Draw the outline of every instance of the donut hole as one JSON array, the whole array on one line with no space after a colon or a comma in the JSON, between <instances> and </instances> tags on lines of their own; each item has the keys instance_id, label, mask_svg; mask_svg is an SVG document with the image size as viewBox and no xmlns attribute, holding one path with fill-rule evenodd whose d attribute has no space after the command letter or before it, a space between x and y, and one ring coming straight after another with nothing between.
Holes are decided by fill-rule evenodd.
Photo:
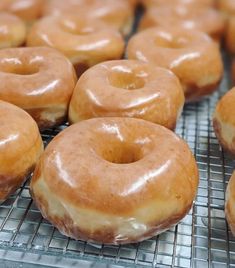
<instances>
[{"instance_id":1,"label":"donut hole","mask_svg":"<svg viewBox=\"0 0 235 268\"><path fill-rule=\"evenodd\" d=\"M136 162L143 158L143 155L140 147L134 145L119 143L117 144L111 144L110 146L106 146L106 150L105 148L101 153L101 157L107 161L112 163L119 164L128 164Z\"/></svg>"},{"instance_id":2,"label":"donut hole","mask_svg":"<svg viewBox=\"0 0 235 268\"><path fill-rule=\"evenodd\" d=\"M65 18L65 20L61 22L61 26L63 29L65 31L72 34L77 35L88 35L94 33L94 27L90 26L86 21L78 20L66 20Z\"/></svg>"},{"instance_id":3,"label":"donut hole","mask_svg":"<svg viewBox=\"0 0 235 268\"><path fill-rule=\"evenodd\" d=\"M24 65L15 65L15 66L10 69L10 68L5 69L7 70L1 70L7 73L10 73L20 75L32 75L39 72L39 68L35 66L26 65L22 66Z\"/></svg>"},{"instance_id":4,"label":"donut hole","mask_svg":"<svg viewBox=\"0 0 235 268\"><path fill-rule=\"evenodd\" d=\"M130 90L133 90L143 88L145 84L145 82L144 78L140 76L140 74L134 72L128 71L130 72L120 71L122 70L117 70L113 71L113 69L108 76L110 84L114 87Z\"/></svg>"},{"instance_id":5,"label":"donut hole","mask_svg":"<svg viewBox=\"0 0 235 268\"><path fill-rule=\"evenodd\" d=\"M189 43L190 45L191 41L190 38L183 36L178 36L178 37L166 39L161 37L156 37L155 40L155 45L158 46L166 48L180 49L186 47Z\"/></svg>"}]
</instances>

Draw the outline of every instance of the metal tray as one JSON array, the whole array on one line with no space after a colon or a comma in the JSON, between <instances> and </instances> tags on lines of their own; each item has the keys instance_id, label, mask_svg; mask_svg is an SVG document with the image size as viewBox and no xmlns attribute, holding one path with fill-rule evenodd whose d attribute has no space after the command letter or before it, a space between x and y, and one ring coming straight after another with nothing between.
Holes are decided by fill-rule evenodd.
<instances>
[{"instance_id":1,"label":"metal tray","mask_svg":"<svg viewBox=\"0 0 235 268\"><path fill-rule=\"evenodd\" d=\"M224 202L226 185L235 166L235 162L224 153L215 137L211 123L211 118L215 105L219 98L231 85L229 77L229 62L224 55L226 68L225 75L219 90L210 97L204 98L201 102L188 104L184 108L183 114L178 123L176 132L187 141L195 155L200 172L200 183L196 200L190 213L174 228L160 235L141 243L122 246L91 245L85 242L72 240L60 234L52 225L42 218L40 213L31 199L27 182L13 195L0 206L0 267L52 267L134 267L197 267L201 268L208 267L235 267L235 239L232 235L227 225L224 214ZM42 135L45 145L67 125L50 130L44 131Z\"/></svg>"}]
</instances>

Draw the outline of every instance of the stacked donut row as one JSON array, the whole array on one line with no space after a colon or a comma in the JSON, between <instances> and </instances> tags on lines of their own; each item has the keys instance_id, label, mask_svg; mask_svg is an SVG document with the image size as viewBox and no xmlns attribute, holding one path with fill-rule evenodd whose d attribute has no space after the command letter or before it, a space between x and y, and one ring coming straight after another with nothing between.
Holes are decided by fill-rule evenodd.
<instances>
[{"instance_id":1,"label":"stacked donut row","mask_svg":"<svg viewBox=\"0 0 235 268\"><path fill-rule=\"evenodd\" d=\"M9 38L1 44L0 57L0 138L0 192L0 200L4 200L21 184L28 173L34 170L33 178L30 186L32 196L44 217L50 221L63 233L73 238L105 243L120 244L141 241L169 228L185 216L190 209L197 191L198 173L196 162L188 146L172 132L181 113L185 101L194 101L215 91L222 78L223 68L219 42L226 27L226 18L217 11L212 8L212 1L185 0L163 1L141 1L147 10L140 23L139 32L129 39L126 48L124 38L131 33L136 1L120 0L57 0L31 1L27 0L31 3L40 3L35 16L21 17L27 22L25 30L17 28L21 24L16 22L10 35L17 38L13 41ZM42 154L43 146L37 124L40 130L62 124L68 119L72 125L57 135ZM12 7L14 1L5 0L2 10L19 15ZM24 43L25 47L16 48ZM20 7L21 1L16 1Z\"/></svg>"}]
</instances>

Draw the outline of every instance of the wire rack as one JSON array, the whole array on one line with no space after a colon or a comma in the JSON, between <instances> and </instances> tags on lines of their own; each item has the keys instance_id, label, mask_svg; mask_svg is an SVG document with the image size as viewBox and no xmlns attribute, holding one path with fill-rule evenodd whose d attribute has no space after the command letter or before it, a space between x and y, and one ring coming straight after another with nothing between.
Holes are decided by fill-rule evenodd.
<instances>
[{"instance_id":1,"label":"wire rack","mask_svg":"<svg viewBox=\"0 0 235 268\"><path fill-rule=\"evenodd\" d=\"M72 240L62 235L48 222L43 218L30 197L29 188L29 180L13 195L0 206L0 267L18 267L24 263L23 267L73 267L110 267L114 268L123 267L203 267L235 267L235 241L227 225L224 214L224 202L226 185L235 166L235 162L230 159L219 146L211 124L211 117L216 103L221 95L230 88L229 69L229 62L224 55L227 69L220 88L213 96L205 98L203 101L186 105L177 127L176 133L184 138L194 153L197 161L200 173L200 182L197 196L193 207L188 215L175 227L160 235L141 243L121 246L94 245L81 241ZM46 146L66 125L46 131L41 134Z\"/></svg>"}]
</instances>

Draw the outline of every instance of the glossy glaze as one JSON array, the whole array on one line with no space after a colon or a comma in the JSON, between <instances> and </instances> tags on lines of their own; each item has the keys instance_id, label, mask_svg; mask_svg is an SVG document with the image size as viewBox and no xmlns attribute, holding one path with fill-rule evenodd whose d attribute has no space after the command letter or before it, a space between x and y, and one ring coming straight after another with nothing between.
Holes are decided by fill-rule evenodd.
<instances>
[{"instance_id":1,"label":"glossy glaze","mask_svg":"<svg viewBox=\"0 0 235 268\"><path fill-rule=\"evenodd\" d=\"M37 122L40 128L50 127L64 120L67 114L68 105L74 88L76 83L75 73L72 65L63 55L54 49L41 47L42 48L13 48L0 50L0 99L10 102L22 108L31 114L32 116Z\"/></svg>"},{"instance_id":2,"label":"glossy glaze","mask_svg":"<svg viewBox=\"0 0 235 268\"><path fill-rule=\"evenodd\" d=\"M19 187L25 179L27 175L31 172L43 149L43 144L36 122L25 112L19 108L6 102L0 101L0 172L0 201L4 200Z\"/></svg>"},{"instance_id":3,"label":"glossy glaze","mask_svg":"<svg viewBox=\"0 0 235 268\"><path fill-rule=\"evenodd\" d=\"M5 48L12 47L16 47L21 45L25 42L26 36L26 27L23 21L16 16L5 12L0 12L0 49Z\"/></svg>"},{"instance_id":4,"label":"glossy glaze","mask_svg":"<svg viewBox=\"0 0 235 268\"><path fill-rule=\"evenodd\" d=\"M91 66L109 59L118 59L122 57L124 50L124 41L119 32L112 28L108 27L103 23L99 21L87 18L87 17L70 14L58 17L48 17L44 18L34 25L29 33L27 41L27 46L49 46L57 49L67 56L74 65L78 72L80 73Z\"/></svg>"},{"instance_id":5,"label":"glossy glaze","mask_svg":"<svg viewBox=\"0 0 235 268\"><path fill-rule=\"evenodd\" d=\"M235 110L234 106L235 100L235 88L233 88L225 94L217 104L213 118L214 129L217 137L223 147L232 154L235 155Z\"/></svg>"},{"instance_id":6,"label":"glossy glaze","mask_svg":"<svg viewBox=\"0 0 235 268\"><path fill-rule=\"evenodd\" d=\"M143 4L142 5L148 8L154 7L165 6L180 5L178 4L182 5L194 7L210 7L214 6L214 0L141 0L139 1Z\"/></svg>"},{"instance_id":7,"label":"glossy glaze","mask_svg":"<svg viewBox=\"0 0 235 268\"><path fill-rule=\"evenodd\" d=\"M119 60L117 61L110 61L99 64L86 71L79 80L76 86L70 103L69 114L69 120L73 123L95 117L132 117L144 119L164 126L171 129L175 128L177 120L182 110L184 103L184 95L183 90L176 76L172 73L165 69L155 67L150 64L143 63L139 61L129 60Z\"/></svg>"},{"instance_id":8,"label":"glossy glaze","mask_svg":"<svg viewBox=\"0 0 235 268\"><path fill-rule=\"evenodd\" d=\"M180 5L178 6L167 6L152 8L147 11L141 21L140 26L140 30L156 26L169 27L173 25L179 27L190 29L194 29L202 31L210 35L214 40L220 40L224 32L225 26L225 20L224 16L214 9L210 8L197 8Z\"/></svg>"},{"instance_id":9,"label":"glossy glaze","mask_svg":"<svg viewBox=\"0 0 235 268\"><path fill-rule=\"evenodd\" d=\"M57 15L59 16L67 12L70 13L74 13L78 15L82 15L86 14L87 17L91 19L99 19L101 20L110 26L112 26L119 30L126 35L130 33L132 27L133 17L134 15L133 2L131 6L128 0L68 0L67 1L61 0L50 0L46 6L44 13L44 15Z\"/></svg>"},{"instance_id":10,"label":"glossy glaze","mask_svg":"<svg viewBox=\"0 0 235 268\"><path fill-rule=\"evenodd\" d=\"M149 62L158 66L170 69L179 78L184 89L185 95L187 100L193 100L205 95L212 93L216 88L221 79L223 71L223 65L218 45L204 33L172 26L171 28L163 27L157 27L148 29L133 36L130 40L127 47L127 54L129 59L137 59L145 62Z\"/></svg>"},{"instance_id":11,"label":"glossy glaze","mask_svg":"<svg viewBox=\"0 0 235 268\"><path fill-rule=\"evenodd\" d=\"M49 0L1 0L0 3L0 11L6 11L15 14L26 22L30 24L40 17L42 15L43 7L44 3Z\"/></svg>"},{"instance_id":12,"label":"glossy glaze","mask_svg":"<svg viewBox=\"0 0 235 268\"><path fill-rule=\"evenodd\" d=\"M233 173L229 181L226 191L226 196L225 211L225 215L230 228L234 236L235 236L235 173Z\"/></svg>"},{"instance_id":13,"label":"glossy glaze","mask_svg":"<svg viewBox=\"0 0 235 268\"><path fill-rule=\"evenodd\" d=\"M34 200L45 218L49 220L63 233L73 238L105 243L120 244L141 241L162 232L178 222L189 211L196 193L198 182L198 172L195 160L186 143L172 132L163 127L143 120L130 118L98 118L83 121L73 125L62 132L49 144L35 171L30 187Z\"/></svg>"}]
</instances>

